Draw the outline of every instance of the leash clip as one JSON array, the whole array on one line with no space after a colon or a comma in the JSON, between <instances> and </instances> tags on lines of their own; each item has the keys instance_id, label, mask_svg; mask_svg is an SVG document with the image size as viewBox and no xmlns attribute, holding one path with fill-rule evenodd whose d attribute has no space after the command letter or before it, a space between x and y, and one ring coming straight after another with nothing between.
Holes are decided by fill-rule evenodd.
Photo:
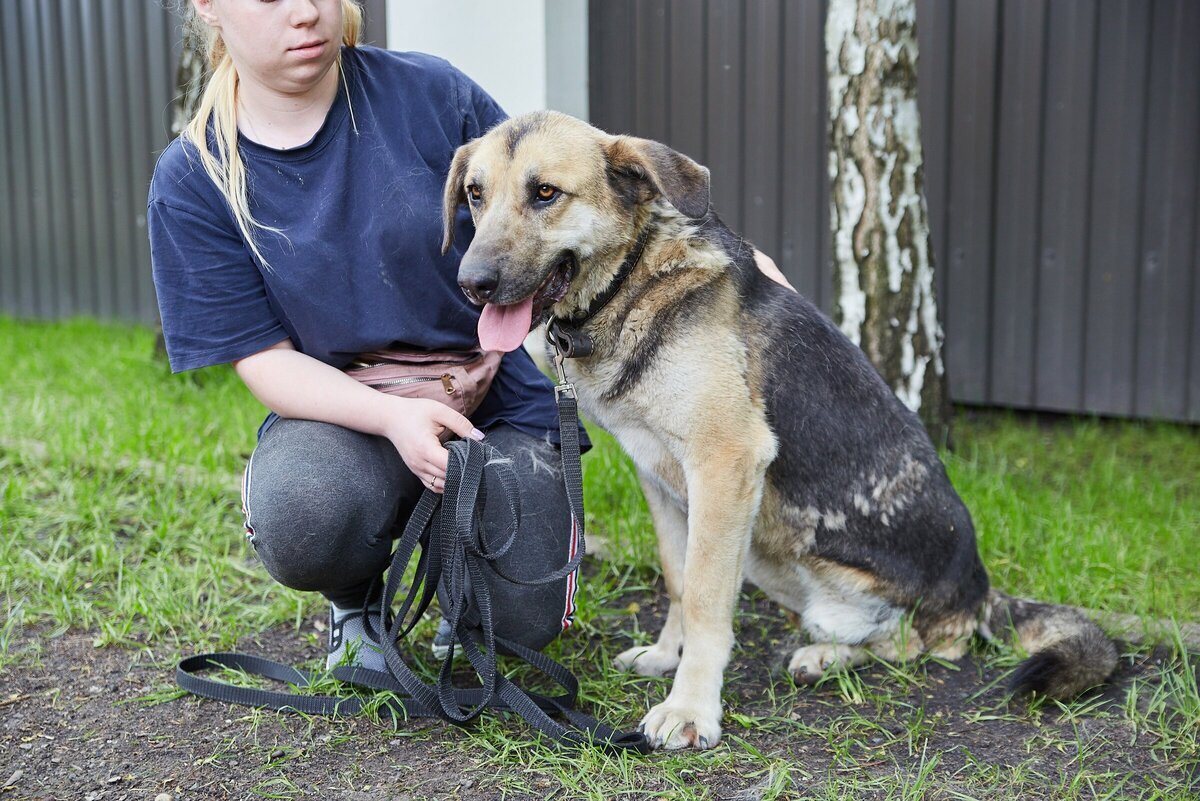
<instances>
[{"instance_id":1,"label":"leash clip","mask_svg":"<svg viewBox=\"0 0 1200 801\"><path fill-rule=\"evenodd\" d=\"M555 351L554 363L558 377L558 382L554 388L556 405L560 403L561 397L565 394L574 400L578 400L574 385L567 379L564 360L570 356L569 352L564 354L564 350L560 345L560 340L557 334L557 321L553 321L547 329L547 340Z\"/></svg>"},{"instance_id":2,"label":"leash clip","mask_svg":"<svg viewBox=\"0 0 1200 801\"><path fill-rule=\"evenodd\" d=\"M556 405L560 402L561 397L565 394L573 400L577 400L576 390L574 386L566 377L564 361L564 357L561 351L555 346L556 354L554 360L555 366L559 377L559 381L554 388Z\"/></svg>"},{"instance_id":3,"label":"leash clip","mask_svg":"<svg viewBox=\"0 0 1200 801\"><path fill-rule=\"evenodd\" d=\"M561 397L564 393L573 400L577 400L576 391L574 385L568 382L558 384L554 387L556 404L561 402Z\"/></svg>"}]
</instances>

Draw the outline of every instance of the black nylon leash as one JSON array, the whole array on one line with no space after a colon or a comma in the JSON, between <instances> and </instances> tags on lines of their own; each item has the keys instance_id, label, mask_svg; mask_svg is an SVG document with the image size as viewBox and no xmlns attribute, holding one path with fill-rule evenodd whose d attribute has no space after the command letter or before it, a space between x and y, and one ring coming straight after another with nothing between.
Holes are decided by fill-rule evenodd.
<instances>
[{"instance_id":1,"label":"black nylon leash","mask_svg":"<svg viewBox=\"0 0 1200 801\"><path fill-rule=\"evenodd\" d=\"M393 693L385 700L291 693L238 686L200 675L207 670L226 668L302 688L312 686L321 675L248 654L216 653L186 657L175 669L179 687L198 696L243 705L321 715L355 715L369 706L390 712L394 718L435 717L463 726L488 709L512 711L560 744L597 747L612 753L627 751L650 753L649 741L638 731L621 732L576 709L579 686L574 674L547 656L495 634L492 622L490 592L483 577L484 563L508 581L529 586L559 581L577 569L585 552L582 479L577 406L573 387L564 381L555 388L561 439L562 469L574 534L579 537L576 555L550 574L527 579L502 572L495 564L518 540L521 495L514 473L497 451L472 439L449 443L449 465L442 497L427 489L414 510L395 549L378 611L364 608L363 617L368 634L381 643L388 672L346 667L334 668L332 676L350 685ZM442 612L455 634L435 685L427 684L405 662L398 645L419 621L440 588ZM503 489L510 525L498 544L487 541L480 513L486 503L485 470L493 470ZM546 695L523 689L497 670L497 654L508 654L524 661L564 690L560 695ZM456 651L461 649L482 685L475 688L454 687L451 674ZM391 614L406 568L417 555L415 573L399 609ZM376 597L377 579L364 604Z\"/></svg>"}]
</instances>

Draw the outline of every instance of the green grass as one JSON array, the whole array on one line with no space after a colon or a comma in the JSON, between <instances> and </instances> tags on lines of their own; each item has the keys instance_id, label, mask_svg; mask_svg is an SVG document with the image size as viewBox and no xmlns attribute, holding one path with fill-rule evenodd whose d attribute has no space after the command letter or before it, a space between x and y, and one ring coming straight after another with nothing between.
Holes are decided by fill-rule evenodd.
<instances>
[{"instance_id":1,"label":"green grass","mask_svg":"<svg viewBox=\"0 0 1200 801\"><path fill-rule=\"evenodd\" d=\"M1002 413L974 419L958 419L956 451L946 459L950 476L973 514L984 558L995 584L1011 592L1108 611L1195 620L1200 618L1200 579L1196 556L1200 526L1200 431L1193 427L1155 423L1068 418L1041 424Z\"/></svg>"},{"instance_id":2,"label":"green grass","mask_svg":"<svg viewBox=\"0 0 1200 801\"><path fill-rule=\"evenodd\" d=\"M72 627L95 631L97 643L140 642L230 644L238 631L250 631L302 617L310 600L269 586L238 534L239 471L253 444L261 409L228 368L175 377L153 355L153 334L143 329L79 321L57 324L1 322L0 409L0 529L0 600L7 620L0 632L0 663L13 656L11 635L22 625L44 625L57 632Z\"/></svg>"},{"instance_id":3,"label":"green grass","mask_svg":"<svg viewBox=\"0 0 1200 801\"><path fill-rule=\"evenodd\" d=\"M173 377L153 352L153 334L146 329L81 320L49 324L0 320L0 584L0 668L17 669L37 658L40 639L21 632L87 631L98 644L148 648L166 663L185 652L230 646L238 636L284 625L296 630L323 607L318 597L283 589L268 578L243 542L238 496L240 473L264 412L227 367ZM489 715L477 729L437 736L476 755L480 779L508 793L596 799L664 792L671 798L715 798L702 777L739 776L758 798L922 798L928 793L955 798L1177 797L1166 779L1140 783L1106 775L1085 724L1073 739L1039 721L1113 716L1085 705L974 709L969 723L982 725L1011 719L1031 726L1030 760L1001 766L974 756L967 744L950 756L927 745L948 724L909 699L932 682L928 661L878 669L875 681L853 674L838 676L817 694L777 681L760 707L727 709L725 745L709 752L644 758L558 751L531 744L524 731ZM1183 622L1200 620L1200 573L1196 556L1200 526L1200 440L1194 427L1067 418L1048 423L1005 413L959 414L947 469L974 516L984 557L996 585L1018 595ZM630 463L606 434L593 432L596 448L584 458L588 530L607 558L591 562L575 633L549 650L583 666L583 692L590 711L621 721L662 697L668 681L633 678L608 667L627 637L648 642L654 633L638 629L636 612L658 592L653 530ZM1153 755L1168 765L1200 760L1196 660L1178 648L1158 680L1133 683L1120 713L1133 738L1147 738ZM741 624L741 643L769 638L775 614L761 598ZM1072 754L1068 769L1043 776L1033 756L1049 748ZM284 776L264 784L259 794L292 798L293 790ZM791 711L800 703L818 704L820 716L796 718ZM794 743L784 752L763 746L766 734ZM1011 663L1008 655L980 652L993 668ZM145 701L171 701L166 685Z\"/></svg>"}]
</instances>

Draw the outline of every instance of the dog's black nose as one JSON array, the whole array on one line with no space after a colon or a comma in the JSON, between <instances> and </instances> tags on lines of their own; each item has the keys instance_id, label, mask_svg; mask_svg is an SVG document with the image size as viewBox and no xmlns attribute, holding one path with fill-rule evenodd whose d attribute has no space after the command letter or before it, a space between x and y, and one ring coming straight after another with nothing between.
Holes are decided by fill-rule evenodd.
<instances>
[{"instance_id":1,"label":"dog's black nose","mask_svg":"<svg viewBox=\"0 0 1200 801\"><path fill-rule=\"evenodd\" d=\"M498 276L493 273L472 273L467 275L460 275L459 284L465 294L472 302L480 304L485 303L494 295L498 287Z\"/></svg>"}]
</instances>

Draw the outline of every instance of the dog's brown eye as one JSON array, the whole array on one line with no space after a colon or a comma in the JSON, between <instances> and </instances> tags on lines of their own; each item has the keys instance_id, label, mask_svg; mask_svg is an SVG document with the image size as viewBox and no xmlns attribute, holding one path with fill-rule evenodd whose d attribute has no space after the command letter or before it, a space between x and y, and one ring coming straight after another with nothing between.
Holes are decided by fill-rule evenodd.
<instances>
[{"instance_id":1,"label":"dog's brown eye","mask_svg":"<svg viewBox=\"0 0 1200 801\"><path fill-rule=\"evenodd\" d=\"M560 192L556 187L548 184L542 184L537 187L536 194L538 200L543 201L549 201L557 197Z\"/></svg>"},{"instance_id":2,"label":"dog's brown eye","mask_svg":"<svg viewBox=\"0 0 1200 801\"><path fill-rule=\"evenodd\" d=\"M473 201L479 201L482 196L482 189L477 185L472 184L467 187L467 191L469 198Z\"/></svg>"}]
</instances>

